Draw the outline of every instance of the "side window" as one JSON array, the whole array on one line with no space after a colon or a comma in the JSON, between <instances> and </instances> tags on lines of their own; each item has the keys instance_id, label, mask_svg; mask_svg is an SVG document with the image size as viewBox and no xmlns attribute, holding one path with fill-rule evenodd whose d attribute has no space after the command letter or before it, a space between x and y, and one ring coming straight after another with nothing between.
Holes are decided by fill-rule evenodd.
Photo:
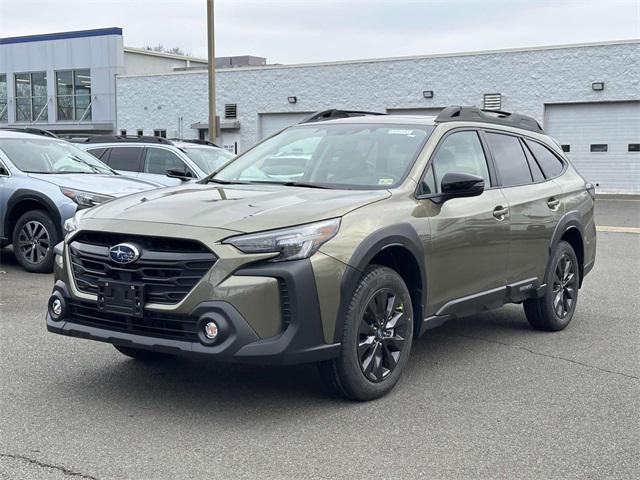
<instances>
[{"instance_id":1,"label":"side window","mask_svg":"<svg viewBox=\"0 0 640 480\"><path fill-rule=\"evenodd\" d=\"M141 147L111 147L107 162L110 167L116 170L139 172L140 170L140 155Z\"/></svg>"},{"instance_id":2,"label":"side window","mask_svg":"<svg viewBox=\"0 0 640 480\"><path fill-rule=\"evenodd\" d=\"M514 136L487 132L486 137L494 159L503 187L507 187L528 184L532 183L532 177L525 154L518 138Z\"/></svg>"},{"instance_id":3,"label":"side window","mask_svg":"<svg viewBox=\"0 0 640 480\"><path fill-rule=\"evenodd\" d=\"M425 172L420 184L418 192L419 195L426 195L433 194L437 193L432 165L430 165Z\"/></svg>"},{"instance_id":4,"label":"side window","mask_svg":"<svg viewBox=\"0 0 640 480\"><path fill-rule=\"evenodd\" d=\"M539 165L527 146L523 147L525 153L534 182L544 181L545 177ZM520 139L523 141L525 139Z\"/></svg>"},{"instance_id":5,"label":"side window","mask_svg":"<svg viewBox=\"0 0 640 480\"><path fill-rule=\"evenodd\" d=\"M454 133L448 136L439 147L432 159L432 164L434 172L436 191L439 192L442 179L448 173L466 173L478 176L484 179L486 187L490 185L490 178L486 160L482 146L476 131L464 131Z\"/></svg>"},{"instance_id":6,"label":"side window","mask_svg":"<svg viewBox=\"0 0 640 480\"><path fill-rule=\"evenodd\" d=\"M524 140L538 162L542 170L547 178L555 177L561 173L564 167L562 161L546 147L539 143L529 140Z\"/></svg>"},{"instance_id":7,"label":"side window","mask_svg":"<svg viewBox=\"0 0 640 480\"><path fill-rule=\"evenodd\" d=\"M144 165L144 172L155 174L166 175L168 170L177 170L182 172L186 171L188 175L195 176L178 156L169 150L152 147L147 147Z\"/></svg>"},{"instance_id":8,"label":"side window","mask_svg":"<svg viewBox=\"0 0 640 480\"><path fill-rule=\"evenodd\" d=\"M86 151L98 159L102 159L101 158L107 149L108 148L93 148L95 149L90 149Z\"/></svg>"}]
</instances>

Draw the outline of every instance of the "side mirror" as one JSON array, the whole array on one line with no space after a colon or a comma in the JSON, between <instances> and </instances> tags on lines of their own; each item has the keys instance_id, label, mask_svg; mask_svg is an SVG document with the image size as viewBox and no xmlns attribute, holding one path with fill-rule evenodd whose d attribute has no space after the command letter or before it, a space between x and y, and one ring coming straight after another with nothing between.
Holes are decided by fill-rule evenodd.
<instances>
[{"instance_id":1,"label":"side mirror","mask_svg":"<svg viewBox=\"0 0 640 480\"><path fill-rule=\"evenodd\" d=\"M189 172L175 169L170 169L166 171L166 176L171 178L175 178L179 179L183 181L191 180L193 178Z\"/></svg>"},{"instance_id":2,"label":"side mirror","mask_svg":"<svg viewBox=\"0 0 640 480\"><path fill-rule=\"evenodd\" d=\"M478 176L465 173L459 173L452 172L445 174L441 182L441 193L443 201L448 199L462 197L471 197L480 195L484 190L484 179Z\"/></svg>"}]
</instances>

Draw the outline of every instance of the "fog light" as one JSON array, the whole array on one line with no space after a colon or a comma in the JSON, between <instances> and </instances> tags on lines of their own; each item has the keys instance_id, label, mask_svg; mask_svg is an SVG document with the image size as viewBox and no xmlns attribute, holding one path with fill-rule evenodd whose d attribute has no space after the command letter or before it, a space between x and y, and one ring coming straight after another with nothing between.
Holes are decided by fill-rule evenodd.
<instances>
[{"instance_id":1,"label":"fog light","mask_svg":"<svg viewBox=\"0 0 640 480\"><path fill-rule=\"evenodd\" d=\"M215 321L211 321L207 323L206 323L204 327L204 333L206 338L212 340L216 339L218 335L219 331L218 326Z\"/></svg>"},{"instance_id":2,"label":"fog light","mask_svg":"<svg viewBox=\"0 0 640 480\"><path fill-rule=\"evenodd\" d=\"M52 302L51 307L52 311L56 316L60 316L62 312L62 304L60 300L56 298Z\"/></svg>"}]
</instances>

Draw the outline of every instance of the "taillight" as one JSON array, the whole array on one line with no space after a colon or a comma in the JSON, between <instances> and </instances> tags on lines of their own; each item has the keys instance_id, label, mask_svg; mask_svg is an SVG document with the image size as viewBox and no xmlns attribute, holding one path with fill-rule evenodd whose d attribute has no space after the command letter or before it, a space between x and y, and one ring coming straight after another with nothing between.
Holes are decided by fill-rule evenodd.
<instances>
[{"instance_id":1,"label":"taillight","mask_svg":"<svg viewBox=\"0 0 640 480\"><path fill-rule=\"evenodd\" d=\"M595 190L595 186L591 183L586 183L585 186L586 191L588 192L591 197L591 198L595 200L596 196Z\"/></svg>"}]
</instances>

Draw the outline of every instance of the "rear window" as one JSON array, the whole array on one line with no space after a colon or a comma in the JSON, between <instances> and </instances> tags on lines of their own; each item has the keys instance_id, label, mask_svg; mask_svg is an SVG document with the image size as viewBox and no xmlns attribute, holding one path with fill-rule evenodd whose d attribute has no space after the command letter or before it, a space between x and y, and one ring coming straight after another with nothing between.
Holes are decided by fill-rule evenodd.
<instances>
[{"instance_id":1,"label":"rear window","mask_svg":"<svg viewBox=\"0 0 640 480\"><path fill-rule=\"evenodd\" d=\"M486 135L501 181L503 187L515 186L532 183L532 177L525 154L518 138L514 136L494 133L487 133Z\"/></svg>"},{"instance_id":2,"label":"rear window","mask_svg":"<svg viewBox=\"0 0 640 480\"><path fill-rule=\"evenodd\" d=\"M546 147L539 143L527 139L525 141L541 168L547 178L555 177L561 173L564 167L562 161Z\"/></svg>"},{"instance_id":3,"label":"rear window","mask_svg":"<svg viewBox=\"0 0 640 480\"><path fill-rule=\"evenodd\" d=\"M140 172L140 155L141 147L112 147L107 162L112 169L119 170L136 172Z\"/></svg>"}]
</instances>

